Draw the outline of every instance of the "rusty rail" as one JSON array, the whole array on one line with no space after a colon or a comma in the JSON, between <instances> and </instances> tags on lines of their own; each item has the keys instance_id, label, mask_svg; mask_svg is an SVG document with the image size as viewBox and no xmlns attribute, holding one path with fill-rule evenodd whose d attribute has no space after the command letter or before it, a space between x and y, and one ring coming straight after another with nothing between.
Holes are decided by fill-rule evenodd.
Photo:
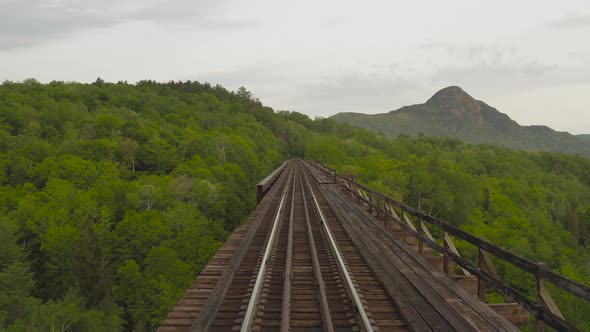
<instances>
[{"instance_id":1,"label":"rusty rail","mask_svg":"<svg viewBox=\"0 0 590 332\"><path fill-rule=\"evenodd\" d=\"M300 177L300 186L302 193L304 207L304 211L307 233L315 278L316 278L318 285L320 301L320 309L322 313L325 331L334 331L334 327L333 325L326 293L326 288L323 276L322 277L321 266L319 260L312 229L308 207L304 188L303 179L304 178Z\"/></svg>"},{"instance_id":2,"label":"rusty rail","mask_svg":"<svg viewBox=\"0 0 590 332\"><path fill-rule=\"evenodd\" d=\"M247 308L243 322L240 331L245 332L250 331L256 312L259 301L260 292L261 293L268 264L268 261L273 245L277 239L277 230L282 218L283 210L289 186L287 184L282 194L281 198L269 237L269 241L266 246L261 262L261 265L256 280Z\"/></svg>"},{"instance_id":3,"label":"rusty rail","mask_svg":"<svg viewBox=\"0 0 590 332\"><path fill-rule=\"evenodd\" d=\"M353 302L360 317L360 322L362 325L362 330L368 332L373 332L374 330L361 299L351 278L350 274L341 254L337 244L315 195L308 178L304 173L305 182L308 188L317 213L321 220L321 224L323 227L332 251L335 257L347 288L352 298Z\"/></svg>"},{"instance_id":4,"label":"rusty rail","mask_svg":"<svg viewBox=\"0 0 590 332\"><path fill-rule=\"evenodd\" d=\"M521 305L535 317L535 326L537 331L542 331L544 323L561 331L579 331L574 325L566 321L544 286L545 282L549 282L563 290L586 301L590 301L590 287L581 283L577 282L551 270L543 264L534 262L479 238L452 225L446 221L432 216L388 197L346 177L340 175L326 165L309 160L305 160L332 178L334 182L356 197L357 200L365 204L371 209L376 210L378 215L391 218L407 233L419 239L421 245L425 244L443 254L445 258L444 267L446 273L451 260L467 272L478 277L480 298L485 299L485 286L490 285L506 298L512 299ZM534 276L536 281L536 300L532 300L526 295L504 283L498 276L491 264L487 253L492 254ZM459 255L455 248L451 248L448 243L449 234L467 242L477 247L478 255L478 267ZM424 221L443 230L443 246L436 242L432 236L424 226ZM417 217L420 221L420 228L416 228L410 220L406 218L407 214ZM401 210L402 218L398 218L393 208Z\"/></svg>"}]
</instances>

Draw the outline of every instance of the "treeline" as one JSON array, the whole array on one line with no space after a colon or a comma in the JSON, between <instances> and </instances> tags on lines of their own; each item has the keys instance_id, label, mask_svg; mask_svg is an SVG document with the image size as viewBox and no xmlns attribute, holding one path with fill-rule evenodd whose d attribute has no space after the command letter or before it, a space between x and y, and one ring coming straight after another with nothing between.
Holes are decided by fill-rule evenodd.
<instances>
[{"instance_id":1,"label":"treeline","mask_svg":"<svg viewBox=\"0 0 590 332\"><path fill-rule=\"evenodd\" d=\"M99 80L94 84L54 82L44 85L31 79L21 83L4 82L0 88L0 326L12 330L35 331L64 330L111 331L120 329L154 330L230 232L245 219L255 205L254 184L287 158L286 144L256 118L274 112L266 109L244 89L234 93L220 87L192 82L162 84L145 80L134 85L124 83L112 84Z\"/></svg>"},{"instance_id":2,"label":"treeline","mask_svg":"<svg viewBox=\"0 0 590 332\"><path fill-rule=\"evenodd\" d=\"M295 112L277 111L265 106L243 87L235 92L200 82L169 82L107 83L99 79L93 84L54 82L42 85L34 80L0 85L0 327L11 331L80 330L154 330L235 226L243 222L255 206L254 184L287 158L301 156L328 163L342 173L352 174L370 187L444 219L494 243L536 261L540 261L577 280L590 283L590 258L585 247L590 245L590 160L579 157L545 153L523 152L489 146L466 145L457 140L430 137L390 139L329 119L312 119ZM589 308L563 295L556 296L564 315L589 326ZM522 290L530 292L530 279L498 261L499 272Z\"/></svg>"}]
</instances>

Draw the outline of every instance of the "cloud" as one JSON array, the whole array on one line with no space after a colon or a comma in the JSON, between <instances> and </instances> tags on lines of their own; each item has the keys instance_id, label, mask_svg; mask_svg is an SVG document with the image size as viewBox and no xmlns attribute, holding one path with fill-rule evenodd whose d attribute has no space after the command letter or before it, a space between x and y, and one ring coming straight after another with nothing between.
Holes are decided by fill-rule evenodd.
<instances>
[{"instance_id":1,"label":"cloud","mask_svg":"<svg viewBox=\"0 0 590 332\"><path fill-rule=\"evenodd\" d=\"M106 16L88 12L79 7L66 8L56 2L52 6L41 1L26 1L1 1L2 11L0 14L0 50L5 50L17 47L43 42L46 38L59 37L74 29L82 29L92 27L110 25L116 21Z\"/></svg>"},{"instance_id":2,"label":"cloud","mask_svg":"<svg viewBox=\"0 0 590 332\"><path fill-rule=\"evenodd\" d=\"M229 0L208 1L204 0L191 1L187 0L119 0L104 0L97 2L78 0L0 0L0 52L20 47L30 46L56 38L61 38L77 31L98 28L103 28L131 21L148 21L171 25L188 25L198 30L241 29L253 25L252 21L223 18L218 15L223 7L228 4Z\"/></svg>"},{"instance_id":3,"label":"cloud","mask_svg":"<svg viewBox=\"0 0 590 332\"><path fill-rule=\"evenodd\" d=\"M404 105L414 103L419 100L420 92L428 90L423 83L416 79L409 79L395 72L376 72L367 74L351 69L335 75L327 76L319 80L311 81L306 84L292 96L295 111L322 116L329 116L341 112L383 113Z\"/></svg>"},{"instance_id":4,"label":"cloud","mask_svg":"<svg viewBox=\"0 0 590 332\"><path fill-rule=\"evenodd\" d=\"M430 86L460 85L467 89L489 93L500 94L508 94L540 88L545 88L571 85L590 82L590 62L578 61L542 61L537 54L528 49L518 47L508 44L469 44L453 47L447 44L428 44L418 47L414 59L420 61L427 70L423 72L425 82L429 82ZM431 57L437 61L429 62ZM580 54L587 53L580 50ZM572 54L567 56L572 59ZM435 49L441 51L435 53Z\"/></svg>"},{"instance_id":5,"label":"cloud","mask_svg":"<svg viewBox=\"0 0 590 332\"><path fill-rule=\"evenodd\" d=\"M441 84L456 84L482 91L486 91L498 94L514 93L541 88L547 88L587 83L590 76L590 64L575 66L547 65L534 62L516 63L507 63L500 61L486 62L475 63L468 65L449 65L441 67L433 74L432 81Z\"/></svg>"},{"instance_id":6,"label":"cloud","mask_svg":"<svg viewBox=\"0 0 590 332\"><path fill-rule=\"evenodd\" d=\"M217 67L211 68L202 71L197 75L193 74L185 76L187 79L208 80L211 82L219 82L229 86L236 87L244 86L249 89L267 83L274 86L276 82L287 81L289 76L294 76L289 69L293 67L294 63L289 63L279 60L274 61L266 59L263 61L254 61L241 64L229 64L223 61L219 62Z\"/></svg>"},{"instance_id":7,"label":"cloud","mask_svg":"<svg viewBox=\"0 0 590 332\"><path fill-rule=\"evenodd\" d=\"M590 14L585 14L587 15L568 16L555 20L550 24L553 26L559 28L590 28Z\"/></svg>"},{"instance_id":8,"label":"cloud","mask_svg":"<svg viewBox=\"0 0 590 332\"><path fill-rule=\"evenodd\" d=\"M495 54L477 62L440 65L431 71L420 74L400 70L399 66L391 65L392 70L375 71L371 73L351 69L332 75L327 75L319 79L309 81L295 89L285 86L285 93L280 97L290 109L308 114L327 116L340 112L384 113L406 105L425 102L437 90L450 85L459 85L472 93L477 98L493 100L493 96L524 94L542 89L561 89L590 83L590 64L575 66L565 66L539 63L534 61L507 59L502 55ZM281 104L281 100L273 100L277 105ZM468 50L477 53L481 51ZM283 84L279 80L276 84Z\"/></svg>"},{"instance_id":9,"label":"cloud","mask_svg":"<svg viewBox=\"0 0 590 332\"><path fill-rule=\"evenodd\" d=\"M338 76L326 77L322 81L310 84L306 89L306 95L311 99L318 99L335 97L344 98L357 98L360 96L364 98L368 98L381 95L391 95L403 88L411 88L415 83L401 77L378 74L377 73L363 74L353 71L343 73Z\"/></svg>"},{"instance_id":10,"label":"cloud","mask_svg":"<svg viewBox=\"0 0 590 332\"><path fill-rule=\"evenodd\" d=\"M339 112L354 112L381 113L389 111L409 103L423 102L432 91L420 82L405 78L398 65L394 64L385 67L377 66L374 70L367 74L358 69L345 69L335 74L319 74L308 68L300 68L295 64L279 62L252 63L230 68L222 67L217 70L187 76L182 79L207 81L213 84L221 84L227 88L234 89L244 86L265 103L276 109L302 112L313 117L318 116L327 117Z\"/></svg>"}]
</instances>

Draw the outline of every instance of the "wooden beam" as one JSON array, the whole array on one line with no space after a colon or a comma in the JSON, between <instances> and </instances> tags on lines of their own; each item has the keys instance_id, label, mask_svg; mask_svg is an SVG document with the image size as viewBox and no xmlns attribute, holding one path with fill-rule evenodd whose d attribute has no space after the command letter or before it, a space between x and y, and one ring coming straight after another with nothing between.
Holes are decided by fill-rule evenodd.
<instances>
[{"instance_id":1,"label":"wooden beam","mask_svg":"<svg viewBox=\"0 0 590 332\"><path fill-rule=\"evenodd\" d=\"M434 242L435 242L435 240L431 233L429 231L425 223L421 220L420 225L421 228L423 233L425 234L427 238Z\"/></svg>"},{"instance_id":2,"label":"wooden beam","mask_svg":"<svg viewBox=\"0 0 590 332\"><path fill-rule=\"evenodd\" d=\"M478 277L478 289L477 293L479 299L485 302L485 299L487 283L485 279L479 276ZM482 248L478 248L478 266L479 270L485 272L486 268L485 258L487 257L484 252ZM496 276L492 274L493 277L499 280Z\"/></svg>"},{"instance_id":3,"label":"wooden beam","mask_svg":"<svg viewBox=\"0 0 590 332\"><path fill-rule=\"evenodd\" d=\"M563 315L554 301L548 292L545 286L545 280L542 275L537 275L536 282L536 298L538 303L547 306L551 313L552 313L560 318L565 320ZM535 327L536 331L544 331L544 322L537 318L535 322Z\"/></svg>"},{"instance_id":4,"label":"wooden beam","mask_svg":"<svg viewBox=\"0 0 590 332\"><path fill-rule=\"evenodd\" d=\"M406 213L402 213L403 218L405 222L413 231L417 232L417 230L413 223L409 218ZM404 212L403 209L402 211Z\"/></svg>"},{"instance_id":5,"label":"wooden beam","mask_svg":"<svg viewBox=\"0 0 590 332\"><path fill-rule=\"evenodd\" d=\"M559 317L563 319L565 319L563 315L554 301L550 295L544 285L540 288L539 293L540 291L540 296L544 303L551 311L553 313Z\"/></svg>"},{"instance_id":6,"label":"wooden beam","mask_svg":"<svg viewBox=\"0 0 590 332\"><path fill-rule=\"evenodd\" d=\"M448 253L444 251L443 256L443 270L445 274L449 275L450 273L450 265L451 259ZM445 249L449 249L448 243L445 241L443 241L443 246ZM443 237L448 237L448 235L446 231L443 231Z\"/></svg>"},{"instance_id":7,"label":"wooden beam","mask_svg":"<svg viewBox=\"0 0 590 332\"><path fill-rule=\"evenodd\" d=\"M495 267L495 266L489 257L486 252L480 249L481 257L481 258L483 265L482 267L486 269L493 277L499 280L500 280L500 277ZM514 302L514 299L508 295L502 294L504 301L509 303Z\"/></svg>"},{"instance_id":8,"label":"wooden beam","mask_svg":"<svg viewBox=\"0 0 590 332\"><path fill-rule=\"evenodd\" d=\"M513 324L518 327L524 327L528 325L530 316L529 312L525 309L518 303L490 303L489 306L495 311L503 317Z\"/></svg>"},{"instance_id":9,"label":"wooden beam","mask_svg":"<svg viewBox=\"0 0 590 332\"><path fill-rule=\"evenodd\" d=\"M444 235L444 240L447 244L450 250L458 256L460 256L460 255L448 233L445 232ZM463 274L468 276L471 275L468 271L461 267Z\"/></svg>"},{"instance_id":10,"label":"wooden beam","mask_svg":"<svg viewBox=\"0 0 590 332\"><path fill-rule=\"evenodd\" d=\"M402 221L401 220L397 214L394 208L389 204L388 203L389 211L391 215L394 219L394 220L398 222L398 223Z\"/></svg>"}]
</instances>

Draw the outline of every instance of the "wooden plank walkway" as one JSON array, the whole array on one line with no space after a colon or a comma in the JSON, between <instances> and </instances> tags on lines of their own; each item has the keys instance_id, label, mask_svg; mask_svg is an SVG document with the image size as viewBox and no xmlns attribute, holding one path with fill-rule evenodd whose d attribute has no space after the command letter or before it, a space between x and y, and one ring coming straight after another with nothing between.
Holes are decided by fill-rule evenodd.
<instances>
[{"instance_id":1,"label":"wooden plank walkway","mask_svg":"<svg viewBox=\"0 0 590 332\"><path fill-rule=\"evenodd\" d=\"M433 266L415 250L386 230L378 220L361 208L333 186L322 186L320 190L333 211L337 214L348 234L359 248L363 255L378 275L405 318L415 331L518 331L520 330L498 314L487 305L475 297Z\"/></svg>"}]
</instances>

